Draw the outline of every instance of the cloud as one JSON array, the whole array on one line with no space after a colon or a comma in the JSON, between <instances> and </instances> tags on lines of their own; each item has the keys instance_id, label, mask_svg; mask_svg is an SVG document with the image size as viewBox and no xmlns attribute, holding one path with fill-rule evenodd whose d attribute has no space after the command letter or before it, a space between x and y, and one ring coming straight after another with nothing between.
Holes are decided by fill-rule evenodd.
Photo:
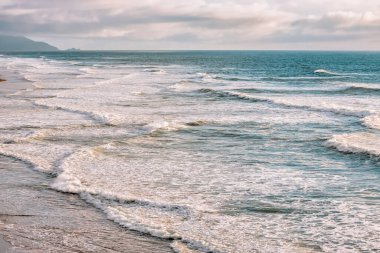
<instances>
[{"instance_id":1,"label":"cloud","mask_svg":"<svg viewBox=\"0 0 380 253\"><path fill-rule=\"evenodd\" d=\"M185 44L194 48L201 48L205 45L212 47L216 45L223 45L227 48L236 49L264 46L268 43L279 45L283 43L317 43L321 41L329 41L333 44L343 40L355 40L366 39L374 42L379 35L380 19L380 5L377 0L368 0L361 4L356 0L337 0L332 2L325 0L292 1L266 0L251 1L245 0L195 0L191 1L179 0L175 1L153 0L126 1L122 0L83 0L79 1L69 0L1 0L0 5L0 33L19 34L42 38L59 43L64 47L69 41L80 41L86 47L86 41L96 48L96 39L104 46L104 38L115 41L112 45L116 49L118 41L120 46L125 45L122 41L128 41L160 48L168 42L175 43L169 45L179 48Z\"/></svg>"},{"instance_id":2,"label":"cloud","mask_svg":"<svg viewBox=\"0 0 380 253\"><path fill-rule=\"evenodd\" d=\"M292 22L286 30L276 34L273 34L263 40L267 41L274 41L298 43L313 42L324 42L329 41L337 43L342 43L343 41L358 42L364 41L378 43L380 38L380 12L375 12L369 11L361 13L350 11L337 11L335 12L330 12L319 16L313 15L298 19Z\"/></svg>"},{"instance_id":3,"label":"cloud","mask_svg":"<svg viewBox=\"0 0 380 253\"><path fill-rule=\"evenodd\" d=\"M158 1L142 1L138 4L123 4L115 0L108 5L95 1L91 6L91 10L87 11L83 3L75 8L70 8L73 2L68 0L66 9L58 8L57 1L41 1L39 6L34 2L29 2L21 9L21 4L8 5L4 7L5 11L0 16L0 30L6 32L44 34L77 37L125 37L136 40L140 38L145 39L175 38L181 34L194 34L190 37L219 38L234 34L249 34L255 31L255 35L264 34L268 31L267 26L275 26L275 22L285 18L285 14L271 9L267 4L255 4L239 5L232 1L223 3L215 2L208 3L201 1L196 2L179 1L174 4L163 5Z\"/></svg>"},{"instance_id":4,"label":"cloud","mask_svg":"<svg viewBox=\"0 0 380 253\"><path fill-rule=\"evenodd\" d=\"M359 13L351 11L340 11L336 12L330 12L324 15L320 16L310 16L306 18L295 21L292 25L299 28L304 29L310 29L324 31L337 31L342 32L353 31L380 30L380 11L376 12L368 11L363 13Z\"/></svg>"}]
</instances>

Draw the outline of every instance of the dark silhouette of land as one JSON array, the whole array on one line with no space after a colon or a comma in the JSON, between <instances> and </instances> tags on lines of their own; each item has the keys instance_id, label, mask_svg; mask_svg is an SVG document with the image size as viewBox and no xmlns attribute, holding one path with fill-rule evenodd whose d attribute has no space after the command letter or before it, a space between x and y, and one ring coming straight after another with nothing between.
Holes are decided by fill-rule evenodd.
<instances>
[{"instance_id":1,"label":"dark silhouette of land","mask_svg":"<svg viewBox=\"0 0 380 253\"><path fill-rule=\"evenodd\" d=\"M15 52L36 51L58 51L59 49L44 42L37 42L22 36L16 36L0 35L0 52Z\"/></svg>"}]
</instances>

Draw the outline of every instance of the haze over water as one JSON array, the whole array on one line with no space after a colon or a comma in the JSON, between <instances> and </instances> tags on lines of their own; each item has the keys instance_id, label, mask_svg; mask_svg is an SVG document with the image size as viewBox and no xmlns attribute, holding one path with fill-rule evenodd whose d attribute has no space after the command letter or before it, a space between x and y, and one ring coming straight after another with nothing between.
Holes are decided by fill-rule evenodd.
<instances>
[{"instance_id":1,"label":"haze over water","mask_svg":"<svg viewBox=\"0 0 380 253\"><path fill-rule=\"evenodd\" d=\"M111 220L129 229L172 240L172 247L180 252L285 252L374 252L380 250L380 170L380 53L370 52L197 51L181 52L94 52L70 52L9 54L0 56L1 67L25 78L33 86L6 96L0 96L1 113L0 130L0 153L32 163L35 169L56 176L51 186L58 191L77 194L103 212Z\"/></svg>"}]
</instances>

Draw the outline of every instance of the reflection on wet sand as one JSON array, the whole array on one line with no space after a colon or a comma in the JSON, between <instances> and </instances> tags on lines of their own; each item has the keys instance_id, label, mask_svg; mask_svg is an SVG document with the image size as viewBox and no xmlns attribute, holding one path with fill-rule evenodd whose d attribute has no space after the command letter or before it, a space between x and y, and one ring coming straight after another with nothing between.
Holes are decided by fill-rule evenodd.
<instances>
[{"instance_id":1,"label":"reflection on wet sand","mask_svg":"<svg viewBox=\"0 0 380 253\"><path fill-rule=\"evenodd\" d=\"M106 219L103 214L84 202L76 195L59 193L49 188L49 176L30 170L27 165L10 158L0 156L0 252L172 252L167 241L147 236L137 232L126 230ZM9 246L8 241L15 247L15 251L9 251Z\"/></svg>"}]
</instances>

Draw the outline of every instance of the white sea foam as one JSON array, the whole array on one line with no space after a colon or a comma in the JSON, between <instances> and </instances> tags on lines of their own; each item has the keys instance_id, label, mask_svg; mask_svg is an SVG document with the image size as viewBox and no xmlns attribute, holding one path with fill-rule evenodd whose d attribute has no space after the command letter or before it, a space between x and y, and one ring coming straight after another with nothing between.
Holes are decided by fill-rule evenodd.
<instances>
[{"instance_id":1,"label":"white sea foam","mask_svg":"<svg viewBox=\"0 0 380 253\"><path fill-rule=\"evenodd\" d=\"M333 127L340 123L340 118L327 112L367 117L362 121L377 128L375 114L380 108L375 98L337 98L326 96L272 95L256 95L233 91L236 87L244 89L246 84L240 83L235 86L204 73L198 75L206 83L204 93L215 93L220 99L209 96L199 97L199 93L191 94L193 84L180 81L194 80L194 72L187 74L177 66L160 66L167 74L143 71L148 67L124 66L113 67L99 65L78 70L76 66L40 60L30 62L16 61L12 67L26 74L41 89L18 94L18 99L32 99L32 103L0 98L0 105L15 111L14 115L31 114L30 118L13 117L10 123L0 123L4 128L16 126L22 129L13 136L5 136L9 143L0 145L0 152L33 163L37 169L57 175L51 186L58 191L75 193L104 212L108 218L125 227L164 238L173 238L173 248L179 252L311 252L319 250L316 245L326 252L349 251L351 246L363 251L379 247L376 224L378 213L366 205L349 198L337 199L314 197L356 186L345 176L314 169L323 164L346 171L346 165L322 157L311 157L297 150L305 147L300 145L289 146L288 142L313 142L322 135L306 129L307 134L294 136L296 124L324 124ZM343 151L354 150L374 154L379 142L376 134L361 133L354 136L336 136L327 143ZM49 112L49 116L45 118L33 113L33 104L44 106L44 113ZM25 132L25 122L37 128ZM297 170L294 166L303 166L311 170ZM193 136L192 130L198 131L197 126L202 135ZM316 131L329 132L323 128L312 128ZM183 134L178 129L191 128ZM251 84L266 88L265 84ZM39 94L52 96L37 98ZM263 102L253 104L245 100ZM186 91L190 94L172 93ZM275 124L286 124L282 128ZM226 102L225 97L234 99ZM167 134L153 134L161 131Z\"/></svg>"},{"instance_id":2,"label":"white sea foam","mask_svg":"<svg viewBox=\"0 0 380 253\"><path fill-rule=\"evenodd\" d=\"M336 75L341 75L341 74L327 70L323 69L318 69L313 72L317 74L333 75L335 76Z\"/></svg>"},{"instance_id":3,"label":"white sea foam","mask_svg":"<svg viewBox=\"0 0 380 253\"><path fill-rule=\"evenodd\" d=\"M99 71L96 70L98 69L94 67L82 67L84 68L80 68L79 70L84 73L87 74L95 74Z\"/></svg>"},{"instance_id":4,"label":"white sea foam","mask_svg":"<svg viewBox=\"0 0 380 253\"><path fill-rule=\"evenodd\" d=\"M142 148L138 145L146 146L148 142L137 144L132 141L130 146L113 145L109 146L101 146L102 152L94 152L89 149L85 149L70 156L61 163L61 173L57 178L52 186L56 189L66 192L78 193L87 201L104 211L108 218L128 228L164 238L174 238L187 248L206 251L247 252L268 248L281 249L286 252L292 252L296 251L307 252L313 250L306 248L298 248L286 241L272 240L270 235L265 233L269 230L283 238L287 236L283 232L285 227L292 228L294 225L292 219L282 220L280 216L270 221L260 222L259 216L260 212L252 213L247 216L226 216L218 212L219 204L227 201L230 191L237 193L234 182L230 185L222 184L228 178L229 182L239 181L239 185L242 193L244 188L262 196L279 194L283 191L291 191L298 187L308 191L316 188L322 190L333 182L343 186L347 183L341 178L321 184L318 179L320 176L314 172L307 176L295 171L275 171L264 169L254 172L249 177L240 167L241 175L236 175L237 171L228 166L221 165L217 168L212 166L213 162L204 160L201 155L195 156L182 152L165 150L161 148L159 152L149 148ZM277 207L278 213L282 210L302 208L315 209L320 203L311 202L312 206L305 206L300 202L301 206L281 204ZM262 235L253 242L249 239L254 235L245 232L254 229L256 235ZM260 211L260 203L253 203L249 205ZM331 219L331 223L322 226L337 226ZM255 189L250 189L252 180L255 184ZM210 175L202 173L205 171L213 171ZM223 241L235 242L232 244L224 244ZM343 233L341 240L348 240ZM214 193L226 191L226 195ZM208 193L204 196L204 187ZM270 203L274 209L276 204ZM197 191L203 192L200 196Z\"/></svg>"},{"instance_id":5,"label":"white sea foam","mask_svg":"<svg viewBox=\"0 0 380 253\"><path fill-rule=\"evenodd\" d=\"M34 134L34 130L32 129L19 129L11 128L9 129L0 129L0 143L7 144L5 143L10 143L19 142L29 138L30 136Z\"/></svg>"},{"instance_id":6,"label":"white sea foam","mask_svg":"<svg viewBox=\"0 0 380 253\"><path fill-rule=\"evenodd\" d=\"M371 128L377 129L380 130L380 115L378 114L373 114L368 116L367 116L362 119L364 120L362 120L365 125Z\"/></svg>"},{"instance_id":7,"label":"white sea foam","mask_svg":"<svg viewBox=\"0 0 380 253\"><path fill-rule=\"evenodd\" d=\"M214 78L217 76L208 73L200 72L198 73L197 74L197 75L202 81L212 83L218 82L219 81Z\"/></svg>"},{"instance_id":8,"label":"white sea foam","mask_svg":"<svg viewBox=\"0 0 380 253\"><path fill-rule=\"evenodd\" d=\"M86 150L84 150L66 158L60 165L60 173L52 186L56 189L64 192L79 193L81 197L106 213L108 218L128 228L164 238L175 238L173 247L181 252L187 252L192 250L205 251L244 252L266 248L279 249L288 252L300 251L305 252L312 252L311 249L299 247L283 242L279 243L278 239L272 240L257 238L254 243L248 239L253 235L246 234L247 229L252 228L257 222L256 218L226 216L210 211L198 215L188 211L175 206L150 202L145 200L123 194L123 196L114 192L129 192L127 191L115 191L115 189L109 189L110 185L101 181L110 177L114 180L118 173L108 170L115 167L104 166L104 157L93 159ZM284 225L280 220L274 218L273 222L266 222L266 226L271 227L275 233L280 232L275 230L279 222ZM290 187L294 187L298 176L293 175L293 180L287 183ZM140 180L136 182L128 177L128 182L132 183L145 184ZM84 174L90 175L95 172L96 182ZM221 243L220 238L233 243L233 245ZM88 165L93 166L100 165L90 171ZM255 228L256 233L261 231L260 226ZM198 208L201 202L196 201L197 205L192 207ZM276 190L270 187L261 190ZM40 160L31 160L38 164ZM297 182L305 183L304 179ZM237 235L240 240L236 242ZM211 229L210 222L214 225ZM136 190L142 190L139 186ZM165 197L160 193L158 196ZM277 174L279 180L281 175ZM135 162L131 165L135 167ZM118 180L113 182L118 184ZM331 227L333 223L327 225ZM25 158L31 159L31 156ZM116 161L115 165L120 163Z\"/></svg>"},{"instance_id":9,"label":"white sea foam","mask_svg":"<svg viewBox=\"0 0 380 253\"><path fill-rule=\"evenodd\" d=\"M380 137L378 134L370 133L362 132L364 133L357 133L337 135L334 136L326 142L326 146L333 147L340 151L350 153L365 153L371 155L380 156Z\"/></svg>"},{"instance_id":10,"label":"white sea foam","mask_svg":"<svg viewBox=\"0 0 380 253\"><path fill-rule=\"evenodd\" d=\"M154 132L163 131L177 131L181 129L189 127L190 126L183 123L174 121L171 122L163 120L161 120L159 121L152 122L144 126L145 129L152 133Z\"/></svg>"},{"instance_id":11,"label":"white sea foam","mask_svg":"<svg viewBox=\"0 0 380 253\"><path fill-rule=\"evenodd\" d=\"M156 74L166 74L166 71L164 69L154 68L148 68L143 70L144 72L148 72Z\"/></svg>"},{"instance_id":12,"label":"white sea foam","mask_svg":"<svg viewBox=\"0 0 380 253\"><path fill-rule=\"evenodd\" d=\"M20 100L14 100L2 98L0 102L2 109L0 112L0 129L21 128L31 127L35 128L44 127L53 127L58 125L62 125L62 121L66 125L79 125L91 123L91 121L82 115L75 114L63 111L51 110L43 108L35 108L31 103Z\"/></svg>"},{"instance_id":13,"label":"white sea foam","mask_svg":"<svg viewBox=\"0 0 380 253\"><path fill-rule=\"evenodd\" d=\"M170 87L170 88L175 90L179 92L188 92L195 91L202 88L200 84L192 82L189 82L187 81L182 80L171 86Z\"/></svg>"},{"instance_id":14,"label":"white sea foam","mask_svg":"<svg viewBox=\"0 0 380 253\"><path fill-rule=\"evenodd\" d=\"M99 93L99 100L95 97L91 97L87 99L79 100L81 99L62 97L36 100L35 104L46 106L52 108L62 109L71 112L86 115L95 121L95 123L101 124L118 125L125 125L130 124L134 125L139 124L146 124L150 120L154 120L157 116L150 116L147 118L141 108L130 107L122 105L122 101L118 101L121 105L118 104L110 104L111 101L107 101L107 100L102 103L101 99L102 97L101 93Z\"/></svg>"},{"instance_id":15,"label":"white sea foam","mask_svg":"<svg viewBox=\"0 0 380 253\"><path fill-rule=\"evenodd\" d=\"M92 143L92 144L99 143L103 143L107 141L117 140L124 139L136 136L142 132L133 128L102 126L86 125L81 125L73 126L65 126L53 128L36 129L28 134L23 140L26 141L38 140L39 141L43 140L47 141L51 140L57 142L59 141L64 143L66 142L83 144Z\"/></svg>"},{"instance_id":16,"label":"white sea foam","mask_svg":"<svg viewBox=\"0 0 380 253\"><path fill-rule=\"evenodd\" d=\"M35 169L41 171L51 173L56 173L59 166L60 161L72 153L73 149L68 145L63 146L59 145L55 145L39 142L34 142L32 143L10 144L4 144L0 145L0 153L5 155L14 157L21 160L29 162L33 164Z\"/></svg>"},{"instance_id":17,"label":"white sea foam","mask_svg":"<svg viewBox=\"0 0 380 253\"><path fill-rule=\"evenodd\" d=\"M338 83L338 85L340 85L348 87L357 88L361 88L371 90L380 90L380 84L376 83Z\"/></svg>"},{"instance_id":18,"label":"white sea foam","mask_svg":"<svg viewBox=\"0 0 380 253\"><path fill-rule=\"evenodd\" d=\"M261 96L238 92L228 92L232 95L244 99L250 99L260 101L268 102L280 105L309 109L331 112L339 114L363 117L377 112L380 110L380 106L375 98L362 98L340 97L336 97L334 98L326 96L298 96L294 95L290 96L271 96L263 95Z\"/></svg>"}]
</instances>

